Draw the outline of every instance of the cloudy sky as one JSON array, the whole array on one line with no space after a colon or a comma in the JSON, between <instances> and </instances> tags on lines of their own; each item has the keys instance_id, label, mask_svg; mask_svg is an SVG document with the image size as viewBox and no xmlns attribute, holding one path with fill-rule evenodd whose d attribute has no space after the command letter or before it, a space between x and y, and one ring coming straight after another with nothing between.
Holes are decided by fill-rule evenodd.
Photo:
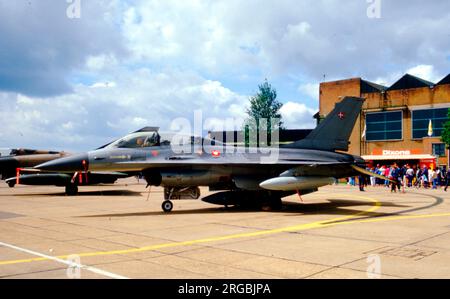
<instances>
[{"instance_id":1,"label":"cloudy sky","mask_svg":"<svg viewBox=\"0 0 450 299\"><path fill-rule=\"evenodd\" d=\"M390 86L405 72L436 82L450 72L450 1L364 0L340 1L294 0L110 0L93 1L81 0L0 0L0 147L29 147L78 151L91 149L146 125L158 126L168 130L172 120L179 117L193 118L194 111L201 108L206 126L220 125L225 118L243 119L249 96L257 92L257 86L266 79L277 89L285 125L289 128L313 128L312 116L318 109L318 84L323 81L353 77L360 77Z\"/></svg>"}]
</instances>

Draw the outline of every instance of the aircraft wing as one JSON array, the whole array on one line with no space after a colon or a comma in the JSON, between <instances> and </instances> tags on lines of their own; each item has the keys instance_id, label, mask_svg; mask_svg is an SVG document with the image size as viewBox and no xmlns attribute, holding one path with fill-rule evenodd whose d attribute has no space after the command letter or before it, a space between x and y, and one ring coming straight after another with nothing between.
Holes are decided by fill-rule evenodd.
<instances>
[{"instance_id":1,"label":"aircraft wing","mask_svg":"<svg viewBox=\"0 0 450 299\"><path fill-rule=\"evenodd\" d=\"M240 166L249 167L259 165L266 165L268 166L273 165L290 167L297 166L309 167L330 166L340 166L338 165L347 166L351 164L348 162L324 161L296 160L288 159L290 160L263 161L259 160L229 160L225 159L221 160L193 159L184 158L184 159L157 161L153 161L149 160L145 161L132 161L116 162L115 164L123 171L141 171L154 168L167 168L193 166L201 167L222 166Z\"/></svg>"}]
</instances>

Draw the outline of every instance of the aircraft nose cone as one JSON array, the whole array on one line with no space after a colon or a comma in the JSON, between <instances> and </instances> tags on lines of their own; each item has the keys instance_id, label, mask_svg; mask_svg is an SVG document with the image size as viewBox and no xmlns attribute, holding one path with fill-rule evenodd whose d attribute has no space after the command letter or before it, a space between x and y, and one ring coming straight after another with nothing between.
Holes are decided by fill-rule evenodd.
<instances>
[{"instance_id":1,"label":"aircraft nose cone","mask_svg":"<svg viewBox=\"0 0 450 299\"><path fill-rule=\"evenodd\" d=\"M16 169L19 165L18 161L12 157L1 157L0 160L0 178L2 178L4 179L13 175L15 175Z\"/></svg>"},{"instance_id":2,"label":"aircraft nose cone","mask_svg":"<svg viewBox=\"0 0 450 299\"><path fill-rule=\"evenodd\" d=\"M0 157L0 170L18 166L18 164L17 160L12 157Z\"/></svg>"},{"instance_id":3,"label":"aircraft nose cone","mask_svg":"<svg viewBox=\"0 0 450 299\"><path fill-rule=\"evenodd\" d=\"M89 166L88 154L78 154L80 155L75 155L58 159L52 160L36 166L34 168L44 171L65 172L72 172L83 171L88 170Z\"/></svg>"}]
</instances>

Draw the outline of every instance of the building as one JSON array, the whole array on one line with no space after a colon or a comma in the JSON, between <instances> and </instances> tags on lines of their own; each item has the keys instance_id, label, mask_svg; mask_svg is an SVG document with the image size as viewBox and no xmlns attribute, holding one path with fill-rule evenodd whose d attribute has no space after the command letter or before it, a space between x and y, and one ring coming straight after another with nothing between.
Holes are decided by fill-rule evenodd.
<instances>
[{"instance_id":1,"label":"building","mask_svg":"<svg viewBox=\"0 0 450 299\"><path fill-rule=\"evenodd\" d=\"M414 76L406 74L390 87L384 86L358 78L321 83L320 88L319 114L315 116L318 120L325 117L344 96L358 96L366 99L360 116L357 121L350 139L349 153L362 156L368 161L376 164L396 162L414 164L440 166L449 164L449 153L440 138L443 126L447 119L448 110L450 106L450 74L437 83L430 82Z\"/></svg>"}]
</instances>

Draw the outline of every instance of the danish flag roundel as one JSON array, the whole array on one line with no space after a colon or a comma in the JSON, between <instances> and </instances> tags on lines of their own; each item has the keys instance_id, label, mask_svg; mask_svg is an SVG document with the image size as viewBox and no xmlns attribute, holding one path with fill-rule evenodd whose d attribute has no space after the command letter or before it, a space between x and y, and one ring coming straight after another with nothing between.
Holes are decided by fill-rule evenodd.
<instances>
[{"instance_id":1,"label":"danish flag roundel","mask_svg":"<svg viewBox=\"0 0 450 299\"><path fill-rule=\"evenodd\" d=\"M345 117L345 113L343 112L339 112L338 115L338 116L342 121Z\"/></svg>"}]
</instances>

